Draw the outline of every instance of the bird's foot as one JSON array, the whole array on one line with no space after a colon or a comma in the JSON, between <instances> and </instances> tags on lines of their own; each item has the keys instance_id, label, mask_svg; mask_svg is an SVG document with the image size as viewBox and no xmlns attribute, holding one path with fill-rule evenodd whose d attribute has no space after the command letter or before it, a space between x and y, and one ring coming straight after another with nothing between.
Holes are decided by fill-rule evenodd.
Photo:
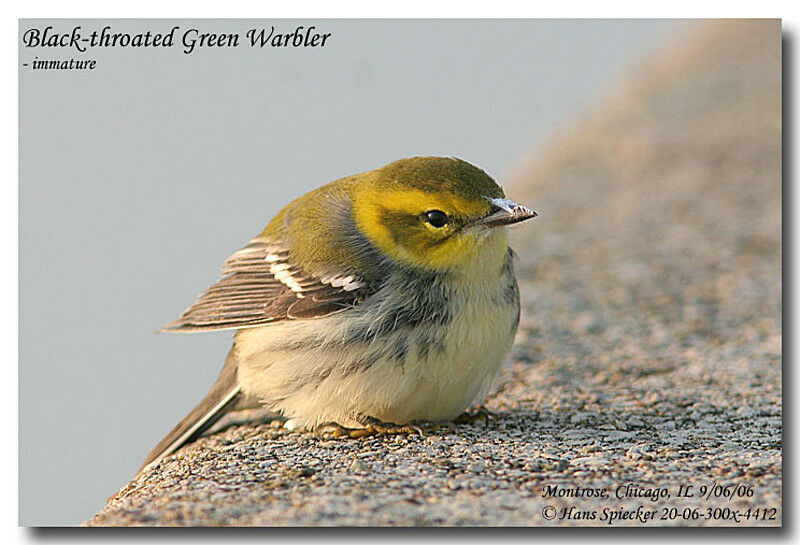
<instances>
[{"instance_id":1,"label":"bird's foot","mask_svg":"<svg viewBox=\"0 0 800 545\"><path fill-rule=\"evenodd\" d=\"M353 438L353 439L377 434L374 430L368 427L366 428L349 428L336 423L329 423L318 426L313 432L318 436L327 439L332 438L336 439L345 438Z\"/></svg>"},{"instance_id":2,"label":"bird's foot","mask_svg":"<svg viewBox=\"0 0 800 545\"><path fill-rule=\"evenodd\" d=\"M482 405L477 405L474 409L465 412L458 416L454 421L457 424L472 424L478 421L482 421L487 424L490 420L496 422L498 419L497 415L491 412Z\"/></svg>"},{"instance_id":3,"label":"bird's foot","mask_svg":"<svg viewBox=\"0 0 800 545\"><path fill-rule=\"evenodd\" d=\"M444 428L452 430L453 425L449 422L439 422L413 421L402 425L389 422L384 422L371 417L362 417L360 421L364 428L348 428L335 423L327 424L318 427L315 431L320 437L347 438L358 438L370 436L391 435L424 435L426 431L438 431Z\"/></svg>"},{"instance_id":4,"label":"bird's foot","mask_svg":"<svg viewBox=\"0 0 800 545\"><path fill-rule=\"evenodd\" d=\"M371 417L364 417L361 422L367 426L364 430L354 430L357 431L364 431L369 432L363 435L392 435L399 434L406 435L417 434L421 436L424 435L423 427L428 427L427 423L413 421L402 425L389 422L384 422Z\"/></svg>"}]
</instances>

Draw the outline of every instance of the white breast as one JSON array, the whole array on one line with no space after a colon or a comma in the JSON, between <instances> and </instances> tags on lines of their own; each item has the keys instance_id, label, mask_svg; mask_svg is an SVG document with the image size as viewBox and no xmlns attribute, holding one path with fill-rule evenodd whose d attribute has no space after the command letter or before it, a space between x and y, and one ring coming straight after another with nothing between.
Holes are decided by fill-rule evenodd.
<instances>
[{"instance_id":1,"label":"white breast","mask_svg":"<svg viewBox=\"0 0 800 545\"><path fill-rule=\"evenodd\" d=\"M245 393L257 397L266 405L302 422L309 427L333 421L348 427L357 427L359 415L373 417L386 422L403 423L413 420L448 420L456 417L488 392L512 344L518 318L519 304L511 268L492 268L466 274L454 284L447 303L450 315L446 325L421 324L397 329L366 342L353 342L353 332L368 331L385 309L362 307L317 319L285 322L239 331L236 338L239 380ZM404 293L397 296L412 297L416 294Z\"/></svg>"}]
</instances>

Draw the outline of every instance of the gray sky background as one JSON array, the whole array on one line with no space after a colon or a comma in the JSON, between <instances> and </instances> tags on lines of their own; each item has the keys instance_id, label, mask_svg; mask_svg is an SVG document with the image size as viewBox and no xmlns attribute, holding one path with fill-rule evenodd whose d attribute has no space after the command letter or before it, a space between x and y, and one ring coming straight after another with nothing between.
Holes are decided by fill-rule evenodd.
<instances>
[{"instance_id":1,"label":"gray sky background","mask_svg":"<svg viewBox=\"0 0 800 545\"><path fill-rule=\"evenodd\" d=\"M308 190L342 176L372 169L401 157L416 155L457 155L483 168L500 180L549 131L586 108L612 77L674 32L679 24L666 21L447 21L404 20L390 21L212 21L21 21L20 31L52 25L64 33L76 25L98 30L109 23L117 32L167 31L173 26L219 32L244 32L249 28L273 25L288 33L300 24L334 34L324 49L223 48L183 55L181 48L95 49L82 54L68 50L20 48L20 286L20 468L20 525L75 525L88 518L133 475L149 449L204 396L223 363L232 334L156 335L154 331L177 316L214 280L224 259L258 233L284 204ZM37 72L21 65L34 59L97 59L95 71Z\"/></svg>"}]
</instances>

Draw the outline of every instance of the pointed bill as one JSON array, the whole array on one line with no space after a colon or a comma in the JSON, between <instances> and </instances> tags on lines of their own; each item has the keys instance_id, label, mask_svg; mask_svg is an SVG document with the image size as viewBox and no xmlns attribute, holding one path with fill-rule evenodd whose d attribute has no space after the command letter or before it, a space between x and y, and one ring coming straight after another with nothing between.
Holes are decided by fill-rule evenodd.
<instances>
[{"instance_id":1,"label":"pointed bill","mask_svg":"<svg viewBox=\"0 0 800 545\"><path fill-rule=\"evenodd\" d=\"M508 225L520 222L537 216L537 213L523 205L514 202L504 198L488 198L493 207L488 214L476 221L476 224L482 225L486 227L494 227Z\"/></svg>"}]
</instances>

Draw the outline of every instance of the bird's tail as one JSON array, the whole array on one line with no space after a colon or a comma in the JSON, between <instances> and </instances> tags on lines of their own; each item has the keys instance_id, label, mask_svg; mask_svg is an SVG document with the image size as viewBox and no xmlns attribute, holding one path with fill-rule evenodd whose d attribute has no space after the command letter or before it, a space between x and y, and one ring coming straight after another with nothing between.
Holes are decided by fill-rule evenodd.
<instances>
[{"instance_id":1,"label":"bird's tail","mask_svg":"<svg viewBox=\"0 0 800 545\"><path fill-rule=\"evenodd\" d=\"M150 452L139 470L139 472L174 452L184 445L195 440L212 426L227 412L236 408L240 403L242 396L237 378L237 366L232 350L219 377L206 397L167 434Z\"/></svg>"}]
</instances>

